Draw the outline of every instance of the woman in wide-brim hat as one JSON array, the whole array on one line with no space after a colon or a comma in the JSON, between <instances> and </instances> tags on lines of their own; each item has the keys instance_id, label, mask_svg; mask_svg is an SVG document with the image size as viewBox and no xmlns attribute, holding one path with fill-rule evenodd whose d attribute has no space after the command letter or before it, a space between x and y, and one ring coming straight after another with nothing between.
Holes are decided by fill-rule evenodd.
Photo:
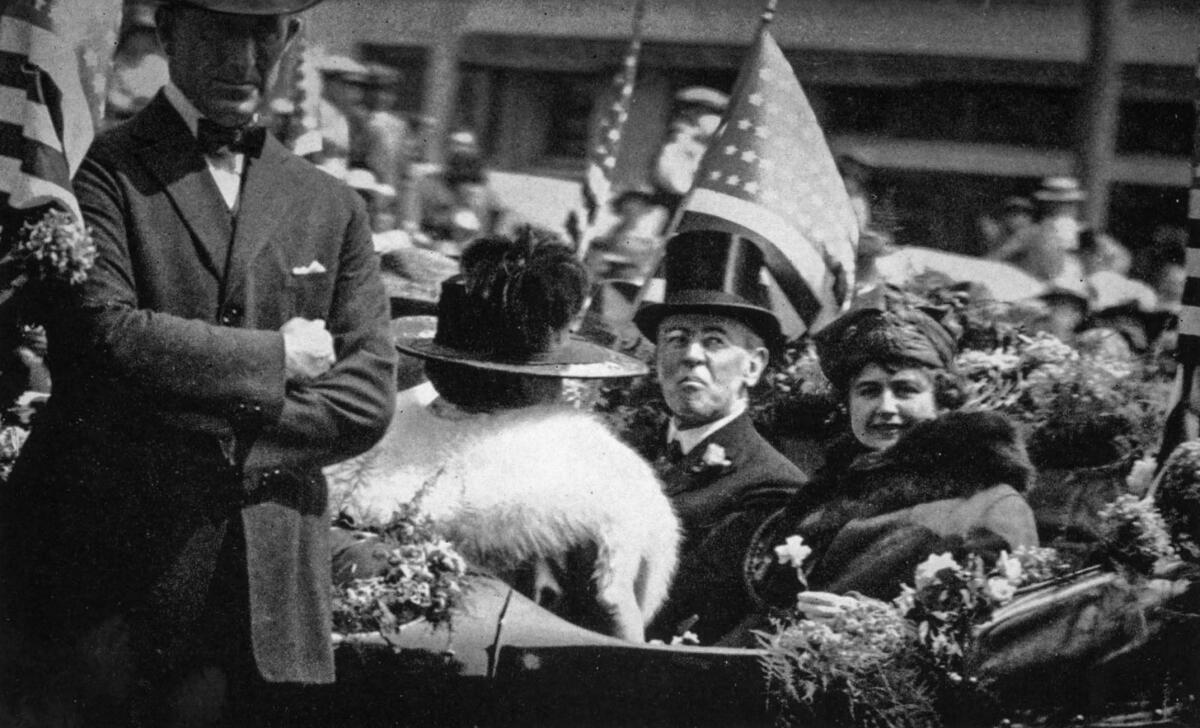
<instances>
[{"instance_id":1,"label":"woman in wide-brim hat","mask_svg":"<svg viewBox=\"0 0 1200 728\"><path fill-rule=\"evenodd\" d=\"M461 274L443 284L433 337L425 320L396 340L399 351L423 361L432 389L423 398L398 404L395 421L376 450L365 456L367 465L330 473L334 505L361 524L381 524L403 503L418 502L467 558L573 622L632 640L642 640L643 626L665 596L677 549L678 528L669 503L650 466L609 431L599 419L562 403L563 379L632 377L647 373L644 363L569 334L568 328L583 304L588 280L581 263L566 246L526 234L513 241L499 236L476 241L464 251ZM350 541L351 549L335 554L335 578L371 574L371 547Z\"/></svg>"}]
</instances>

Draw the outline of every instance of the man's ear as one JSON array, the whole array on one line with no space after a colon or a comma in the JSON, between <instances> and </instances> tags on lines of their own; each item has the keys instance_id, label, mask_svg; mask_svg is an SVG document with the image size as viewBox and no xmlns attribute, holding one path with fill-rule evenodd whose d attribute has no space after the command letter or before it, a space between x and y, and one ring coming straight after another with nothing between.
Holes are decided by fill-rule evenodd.
<instances>
[{"instance_id":1,"label":"man's ear","mask_svg":"<svg viewBox=\"0 0 1200 728\"><path fill-rule=\"evenodd\" d=\"M760 380L764 372L769 361L769 353L766 347L759 346L748 350L748 356L746 366L746 384L748 388L753 388Z\"/></svg>"}]
</instances>

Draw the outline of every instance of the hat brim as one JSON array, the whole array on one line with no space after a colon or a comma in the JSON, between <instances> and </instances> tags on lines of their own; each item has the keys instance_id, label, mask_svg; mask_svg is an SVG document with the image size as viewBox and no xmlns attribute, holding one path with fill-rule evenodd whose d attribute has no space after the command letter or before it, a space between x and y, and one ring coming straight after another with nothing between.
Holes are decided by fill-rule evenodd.
<instances>
[{"instance_id":1,"label":"hat brim","mask_svg":"<svg viewBox=\"0 0 1200 728\"><path fill-rule=\"evenodd\" d=\"M438 343L428 336L408 337L397 337L395 345L399 351L422 359L467 365L475 368L529 376L583 379L606 378L626 378L642 376L649 372L648 366L639 360L572 335L559 347L548 353L518 360L508 359L488 353L466 351Z\"/></svg>"},{"instance_id":2,"label":"hat brim","mask_svg":"<svg viewBox=\"0 0 1200 728\"><path fill-rule=\"evenodd\" d=\"M1061 192L1055 191L1037 191L1033 196L1036 200L1044 202L1083 202L1086 198L1086 194L1081 191L1065 191Z\"/></svg>"},{"instance_id":3,"label":"hat brim","mask_svg":"<svg viewBox=\"0 0 1200 728\"><path fill-rule=\"evenodd\" d=\"M220 13L240 15L287 15L300 12L319 4L323 0L261 0L252 3L245 0L171 0L168 4L194 7Z\"/></svg>"},{"instance_id":4,"label":"hat brim","mask_svg":"<svg viewBox=\"0 0 1200 728\"><path fill-rule=\"evenodd\" d=\"M768 347L774 349L779 347L783 341L782 329L778 319L772 312L744 301L733 295L715 291L685 291L669 296L665 302L644 304L634 315L634 322L642 334L650 341L657 342L658 325L669 315L694 313L726 316L743 322L762 338Z\"/></svg>"}]
</instances>

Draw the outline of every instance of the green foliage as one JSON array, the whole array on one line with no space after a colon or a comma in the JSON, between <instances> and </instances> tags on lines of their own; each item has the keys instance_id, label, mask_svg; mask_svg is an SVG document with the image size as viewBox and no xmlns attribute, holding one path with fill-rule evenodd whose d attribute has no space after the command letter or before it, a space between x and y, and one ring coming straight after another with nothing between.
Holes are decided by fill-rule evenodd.
<instances>
[{"instance_id":1,"label":"green foliage","mask_svg":"<svg viewBox=\"0 0 1200 728\"><path fill-rule=\"evenodd\" d=\"M1168 459L1156 495L1156 501L1180 555L1191 562L1200 562L1200 439L1180 444Z\"/></svg>"},{"instance_id":2,"label":"green foliage","mask_svg":"<svg viewBox=\"0 0 1200 728\"><path fill-rule=\"evenodd\" d=\"M759 640L766 653L762 665L781 725L869 726L873 728L921 728L940 725L934 695L927 683L923 659L918 650L912 627L888 604L863 600L828 623L800 619L776 622L774 634L759 634Z\"/></svg>"}]
</instances>

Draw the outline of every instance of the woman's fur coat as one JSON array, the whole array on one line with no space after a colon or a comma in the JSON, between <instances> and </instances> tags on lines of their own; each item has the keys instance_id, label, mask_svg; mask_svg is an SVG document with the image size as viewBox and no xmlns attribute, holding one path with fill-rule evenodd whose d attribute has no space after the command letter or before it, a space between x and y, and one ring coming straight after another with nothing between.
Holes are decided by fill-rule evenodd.
<instances>
[{"instance_id":1,"label":"woman's fur coat","mask_svg":"<svg viewBox=\"0 0 1200 728\"><path fill-rule=\"evenodd\" d=\"M813 551L806 570L809 589L842 593L853 591L887 600L897 595L901 583L911 581L914 567L934 552L977 553L993 558L1001 551L1038 543L1034 515L1022 493L1032 484L1035 474L1018 431L1004 415L987 412L953 412L915 426L896 445L880 453L865 452L857 442L841 441L832 447L825 467L805 490L758 533L746 569L752 587L768 572L792 575L782 593L789 603L797 588L794 570L769 568L767 556L791 534L801 535Z\"/></svg>"},{"instance_id":2,"label":"woman's fur coat","mask_svg":"<svg viewBox=\"0 0 1200 728\"><path fill-rule=\"evenodd\" d=\"M549 608L574 622L632 640L642 641L644 626L664 601L676 564L679 535L678 521L651 467L591 415L562 407L533 407L488 414L468 414L437 401L428 407L407 407L356 478L334 473L331 478L334 504L363 523L385 521L397 504L416 498L445 534L474 565L490 571Z\"/></svg>"}]
</instances>

